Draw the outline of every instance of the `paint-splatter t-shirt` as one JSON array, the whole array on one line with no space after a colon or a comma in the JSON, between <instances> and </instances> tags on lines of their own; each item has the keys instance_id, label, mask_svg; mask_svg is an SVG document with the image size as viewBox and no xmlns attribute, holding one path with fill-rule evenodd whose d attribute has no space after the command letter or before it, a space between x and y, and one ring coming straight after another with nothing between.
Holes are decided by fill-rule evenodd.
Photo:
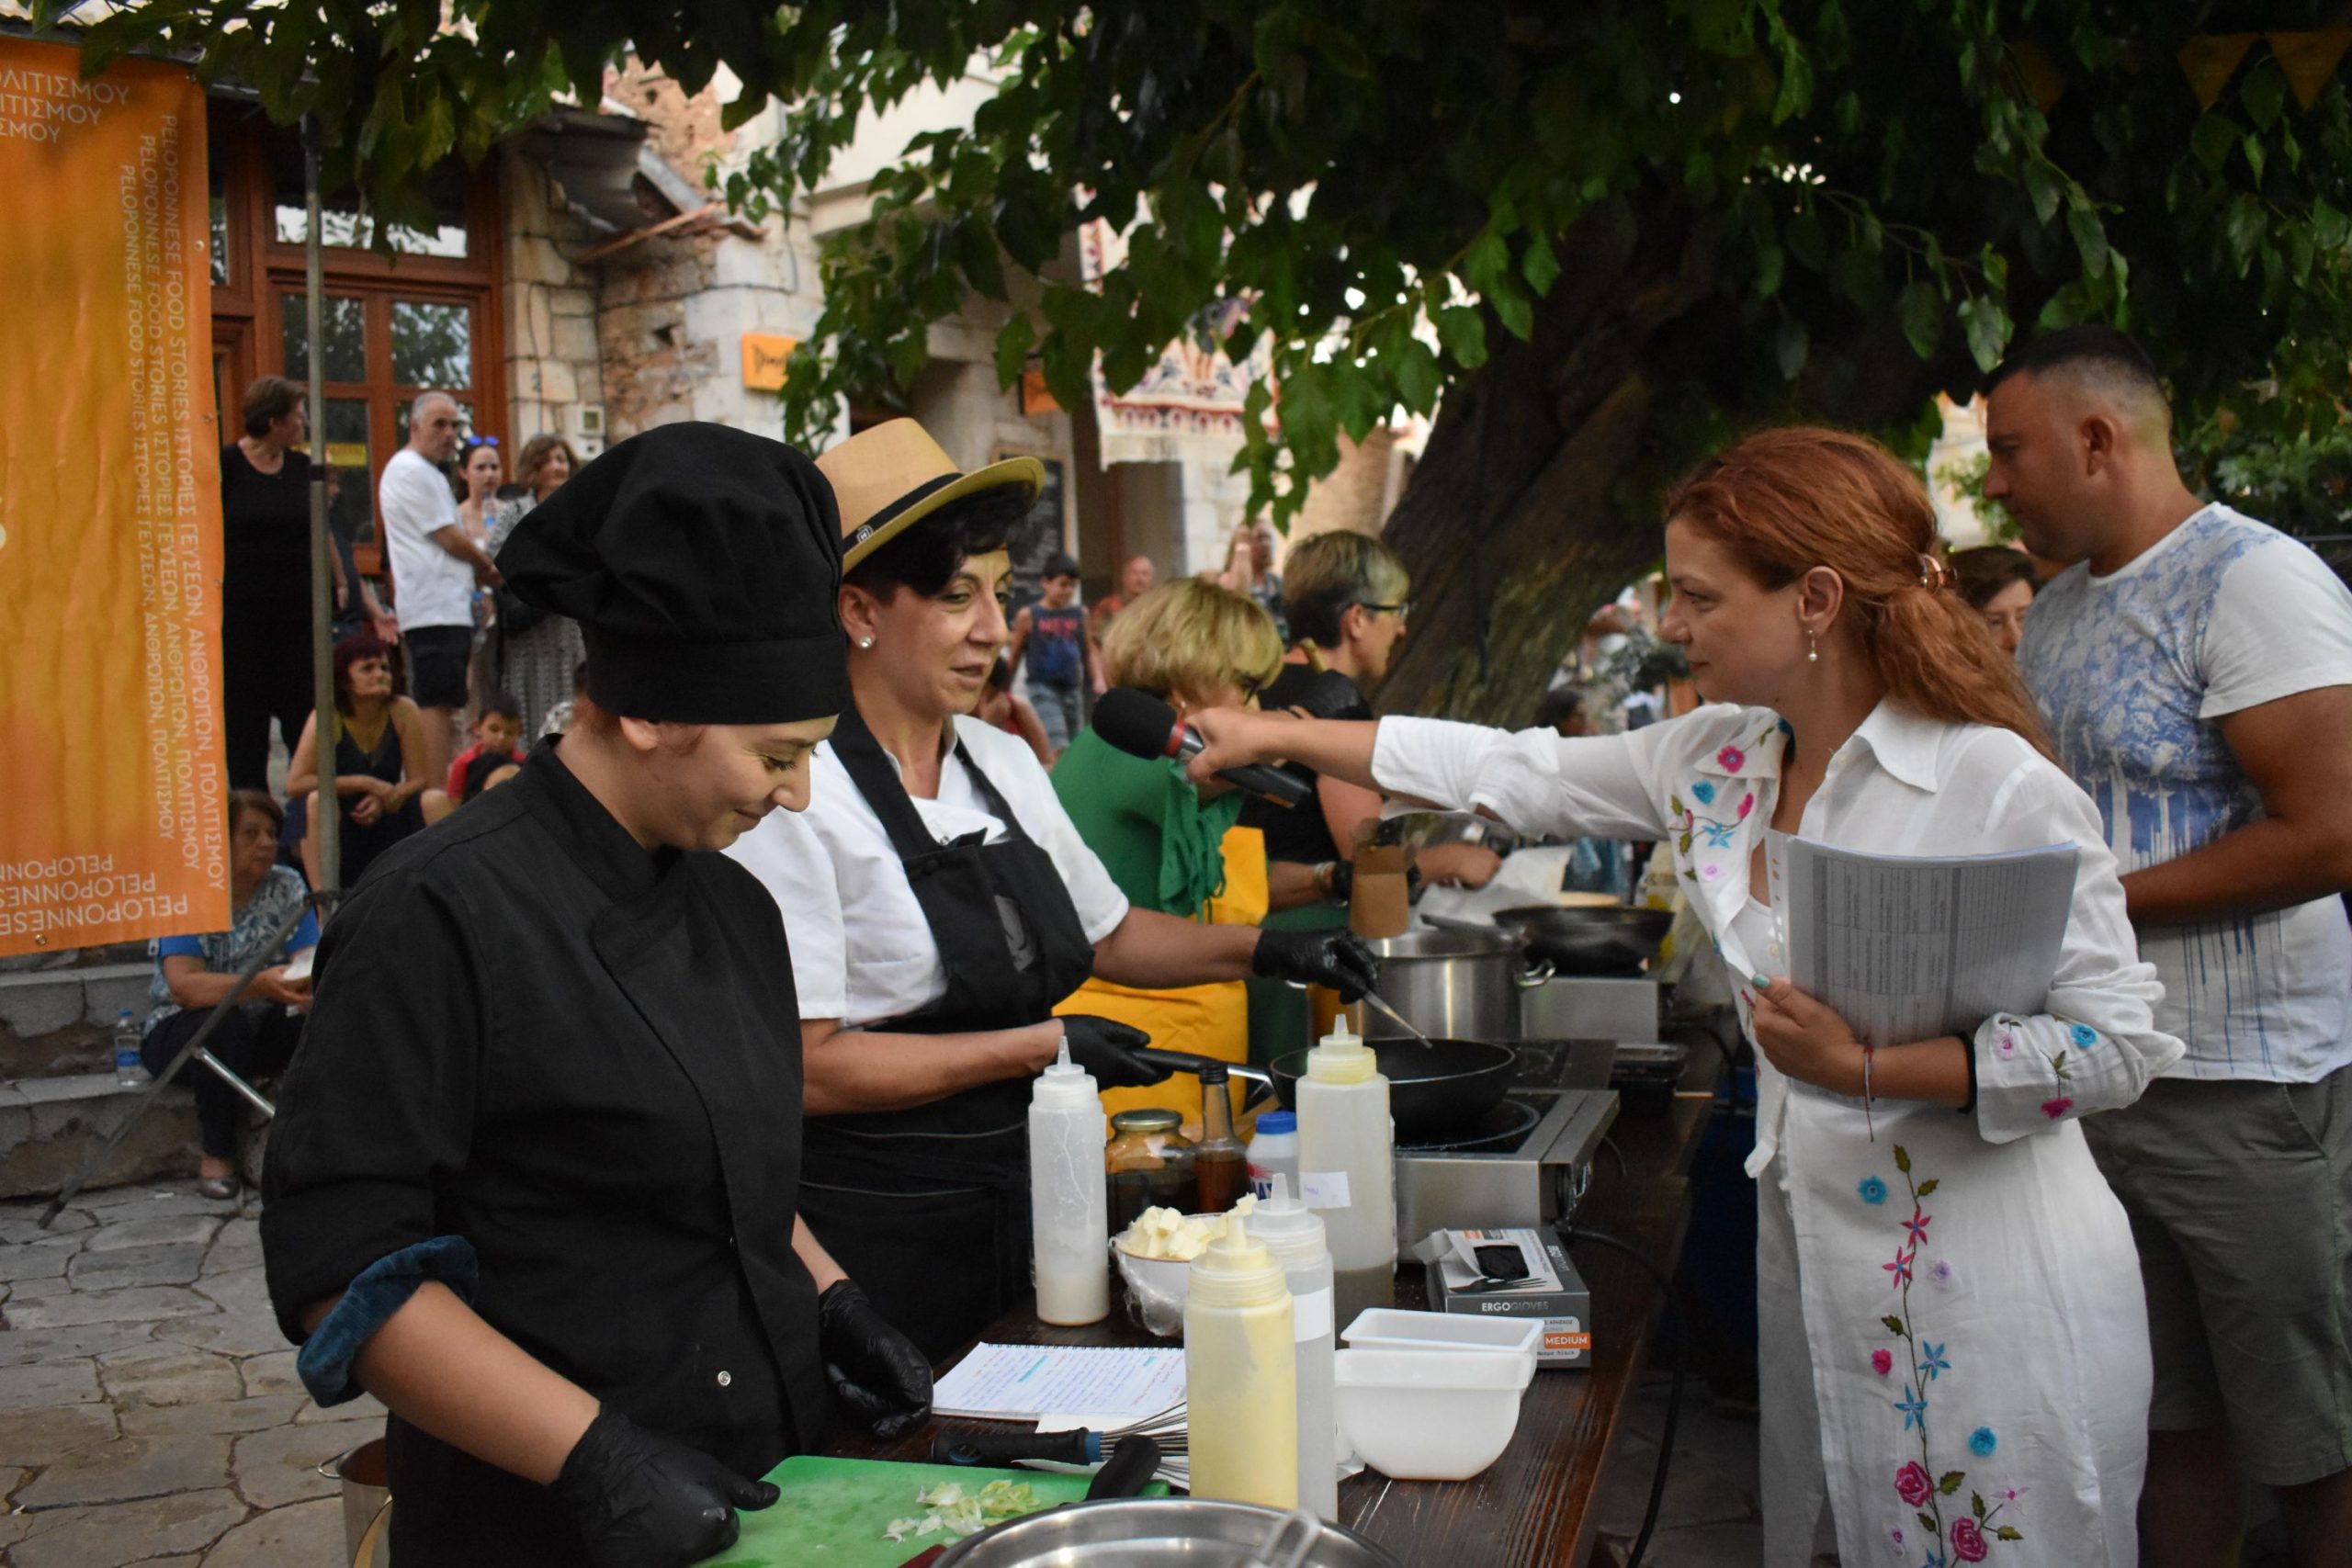
<instances>
[{"instance_id":1,"label":"paint-splatter t-shirt","mask_svg":"<svg viewBox=\"0 0 2352 1568\"><path fill-rule=\"evenodd\" d=\"M2260 794L2233 759L2217 722L2225 716L2306 691L2352 683L2352 594L2305 545L2216 503L2196 513L2149 550L2104 579L2077 563L2047 585L2029 613L2019 666L2047 716L2061 761L2098 805L2122 873L2171 861L2261 817ZM2139 931L2142 955L2158 967L2165 991L2155 1026L2185 1041L2189 1052L2168 1076L2312 1082L2352 1058L2352 937L2342 901L2333 897L2266 915Z\"/></svg>"}]
</instances>

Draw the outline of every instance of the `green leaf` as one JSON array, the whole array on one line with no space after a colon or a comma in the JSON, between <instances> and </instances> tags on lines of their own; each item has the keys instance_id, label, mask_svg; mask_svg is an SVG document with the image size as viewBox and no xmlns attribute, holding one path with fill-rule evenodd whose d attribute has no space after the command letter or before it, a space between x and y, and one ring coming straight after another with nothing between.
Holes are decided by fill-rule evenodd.
<instances>
[{"instance_id":1,"label":"green leaf","mask_svg":"<svg viewBox=\"0 0 2352 1568\"><path fill-rule=\"evenodd\" d=\"M1936 1520L1926 1512L1918 1512L1915 1516L1921 1527L1932 1535L1940 1535L1940 1529Z\"/></svg>"},{"instance_id":2,"label":"green leaf","mask_svg":"<svg viewBox=\"0 0 2352 1568\"><path fill-rule=\"evenodd\" d=\"M2076 206L2068 212L2068 225L2086 274L2094 278L2106 273L2109 252L2103 226L2096 211L2086 206Z\"/></svg>"},{"instance_id":3,"label":"green leaf","mask_svg":"<svg viewBox=\"0 0 2352 1568\"><path fill-rule=\"evenodd\" d=\"M2231 200L2223 219L2223 238L2238 276L2242 278L2247 275L2264 237L2267 227L2266 210L2262 202L2251 194L2241 193Z\"/></svg>"},{"instance_id":4,"label":"green leaf","mask_svg":"<svg viewBox=\"0 0 2352 1568\"><path fill-rule=\"evenodd\" d=\"M2001 1525L1995 1528L1993 1532L1996 1539L2012 1541L2024 1540L2022 1533L2011 1526Z\"/></svg>"},{"instance_id":5,"label":"green leaf","mask_svg":"<svg viewBox=\"0 0 2352 1568\"><path fill-rule=\"evenodd\" d=\"M1960 311L1972 355L1980 369L1988 375L1998 366L2011 332L2011 323L2006 310L1990 298L1978 297L1962 301Z\"/></svg>"},{"instance_id":6,"label":"green leaf","mask_svg":"<svg viewBox=\"0 0 2352 1568\"><path fill-rule=\"evenodd\" d=\"M1437 312L1436 322L1443 349L1464 369L1476 369L1487 362L1488 355L1484 317L1475 309L1464 306L1448 306Z\"/></svg>"},{"instance_id":7,"label":"green leaf","mask_svg":"<svg viewBox=\"0 0 2352 1568\"><path fill-rule=\"evenodd\" d=\"M2199 118L2190 134L2189 141L2192 153L2209 172L2218 173L2240 140L2241 129L2225 115L2210 111Z\"/></svg>"},{"instance_id":8,"label":"green leaf","mask_svg":"<svg viewBox=\"0 0 2352 1568\"><path fill-rule=\"evenodd\" d=\"M2054 220L2062 202L2064 191L2060 178L2047 160L2038 158L2028 164L2025 169L2025 180L2037 221L2045 226Z\"/></svg>"},{"instance_id":9,"label":"green leaf","mask_svg":"<svg viewBox=\"0 0 2352 1568\"><path fill-rule=\"evenodd\" d=\"M1560 263L1548 239L1540 231L1533 234L1521 264L1521 273L1530 288L1538 298L1547 295L1561 271Z\"/></svg>"},{"instance_id":10,"label":"green leaf","mask_svg":"<svg viewBox=\"0 0 2352 1568\"><path fill-rule=\"evenodd\" d=\"M1986 1518L1986 1507L1981 1494L1972 1492L1971 1496L1972 1510L1975 1518L1981 1522ZM1956 1486L1960 1479L1960 1472L1954 1472L1949 1478Z\"/></svg>"},{"instance_id":11,"label":"green leaf","mask_svg":"<svg viewBox=\"0 0 2352 1568\"><path fill-rule=\"evenodd\" d=\"M996 367L1001 387L1010 388L1019 380L1035 341L1035 325L1024 312L1013 315L999 332L995 352Z\"/></svg>"},{"instance_id":12,"label":"green leaf","mask_svg":"<svg viewBox=\"0 0 2352 1568\"><path fill-rule=\"evenodd\" d=\"M1770 299L1777 293L1782 281L1787 254L1778 245L1765 245L1759 249L1755 287L1758 298Z\"/></svg>"},{"instance_id":13,"label":"green leaf","mask_svg":"<svg viewBox=\"0 0 2352 1568\"><path fill-rule=\"evenodd\" d=\"M1964 1472L1961 1471L1951 1471L1943 1473L1939 1479L1938 1489L1941 1495L1953 1495L1964 1482Z\"/></svg>"},{"instance_id":14,"label":"green leaf","mask_svg":"<svg viewBox=\"0 0 2352 1568\"><path fill-rule=\"evenodd\" d=\"M1911 1163L1906 1147L1896 1144L1894 1147L1894 1156L1898 1171L1907 1175L1911 1169Z\"/></svg>"},{"instance_id":15,"label":"green leaf","mask_svg":"<svg viewBox=\"0 0 2352 1568\"><path fill-rule=\"evenodd\" d=\"M2265 165L2265 153L2260 142L2254 135L2250 134L2243 140L2242 148L2257 186L2261 181Z\"/></svg>"},{"instance_id":16,"label":"green leaf","mask_svg":"<svg viewBox=\"0 0 2352 1568\"><path fill-rule=\"evenodd\" d=\"M1924 1198L1935 1191L1939 1184L1939 1179L1930 1178L1919 1183L1916 1190L1916 1197Z\"/></svg>"},{"instance_id":17,"label":"green leaf","mask_svg":"<svg viewBox=\"0 0 2352 1568\"><path fill-rule=\"evenodd\" d=\"M1938 289L1925 279L1915 279L1904 288L1896 299L1897 318L1905 339L1916 355L1923 360L1931 357L1939 343L1944 317L1943 300Z\"/></svg>"},{"instance_id":18,"label":"green leaf","mask_svg":"<svg viewBox=\"0 0 2352 1568\"><path fill-rule=\"evenodd\" d=\"M1883 1324L1889 1329L1892 1334L1899 1337L1907 1335L1903 1320L1899 1316L1893 1314L1887 1314L1882 1317Z\"/></svg>"},{"instance_id":19,"label":"green leaf","mask_svg":"<svg viewBox=\"0 0 2352 1568\"><path fill-rule=\"evenodd\" d=\"M1510 276L1505 275L1499 281L1500 287L1487 297L1499 321L1514 336L1524 342L1532 339L1533 324L1533 303Z\"/></svg>"},{"instance_id":20,"label":"green leaf","mask_svg":"<svg viewBox=\"0 0 2352 1568\"><path fill-rule=\"evenodd\" d=\"M1776 360L1783 380L1794 380L1804 368L1810 353L1809 333L1802 321L1792 316L1781 319L1775 339Z\"/></svg>"},{"instance_id":21,"label":"green leaf","mask_svg":"<svg viewBox=\"0 0 2352 1568\"><path fill-rule=\"evenodd\" d=\"M1396 354L1393 371L1400 401L1414 413L1429 413L1434 409L1443 386L1443 372L1435 353L1419 339L1409 337Z\"/></svg>"}]
</instances>

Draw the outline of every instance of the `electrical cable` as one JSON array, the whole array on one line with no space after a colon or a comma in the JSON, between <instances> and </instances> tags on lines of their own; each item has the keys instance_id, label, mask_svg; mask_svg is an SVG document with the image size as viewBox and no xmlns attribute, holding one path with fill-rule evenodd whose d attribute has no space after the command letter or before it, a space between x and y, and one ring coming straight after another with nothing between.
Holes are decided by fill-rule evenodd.
<instances>
[{"instance_id":1,"label":"electrical cable","mask_svg":"<svg viewBox=\"0 0 2352 1568\"><path fill-rule=\"evenodd\" d=\"M1615 1145L1612 1138L1603 1136L1600 1145L1600 1148L1610 1154L1615 1161L1617 1174L1622 1179L1628 1175L1625 1157L1621 1148Z\"/></svg>"},{"instance_id":2,"label":"electrical cable","mask_svg":"<svg viewBox=\"0 0 2352 1568\"><path fill-rule=\"evenodd\" d=\"M1658 1442L1658 1452L1642 1522L1624 1568L1640 1568L1661 1512L1683 1389L1689 1346L1687 1325L1678 1293L1669 1276L1634 1246L1609 1234L1565 1223L1556 1229L1564 1246L1587 1241L1620 1252L1641 1267L1657 1283L1672 1321L1675 1337L1675 1354L1666 1414Z\"/></svg>"}]
</instances>

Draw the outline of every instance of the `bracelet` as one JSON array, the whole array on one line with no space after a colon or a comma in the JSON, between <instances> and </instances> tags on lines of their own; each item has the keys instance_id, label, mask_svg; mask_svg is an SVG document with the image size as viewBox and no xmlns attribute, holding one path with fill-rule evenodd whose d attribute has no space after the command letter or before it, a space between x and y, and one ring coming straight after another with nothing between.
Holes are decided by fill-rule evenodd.
<instances>
[{"instance_id":1,"label":"bracelet","mask_svg":"<svg viewBox=\"0 0 2352 1568\"><path fill-rule=\"evenodd\" d=\"M1871 1142L1875 1139L1872 1111L1872 1077L1876 1046L1864 1042L1861 1045L1862 1056L1863 1098L1865 1104L1866 1128Z\"/></svg>"}]
</instances>

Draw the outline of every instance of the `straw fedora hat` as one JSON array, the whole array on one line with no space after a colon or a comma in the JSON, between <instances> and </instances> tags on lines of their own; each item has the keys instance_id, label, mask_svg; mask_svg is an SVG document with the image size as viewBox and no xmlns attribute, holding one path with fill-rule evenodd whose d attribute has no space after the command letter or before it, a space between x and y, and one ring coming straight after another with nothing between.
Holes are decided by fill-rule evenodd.
<instances>
[{"instance_id":1,"label":"straw fedora hat","mask_svg":"<svg viewBox=\"0 0 2352 1568\"><path fill-rule=\"evenodd\" d=\"M848 571L912 524L957 500L995 489L1017 486L1033 501L1041 491L1046 479L1042 463L1035 457L1014 457L965 475L916 420L902 417L870 428L829 449L814 461L833 487L842 528L842 569Z\"/></svg>"}]
</instances>

